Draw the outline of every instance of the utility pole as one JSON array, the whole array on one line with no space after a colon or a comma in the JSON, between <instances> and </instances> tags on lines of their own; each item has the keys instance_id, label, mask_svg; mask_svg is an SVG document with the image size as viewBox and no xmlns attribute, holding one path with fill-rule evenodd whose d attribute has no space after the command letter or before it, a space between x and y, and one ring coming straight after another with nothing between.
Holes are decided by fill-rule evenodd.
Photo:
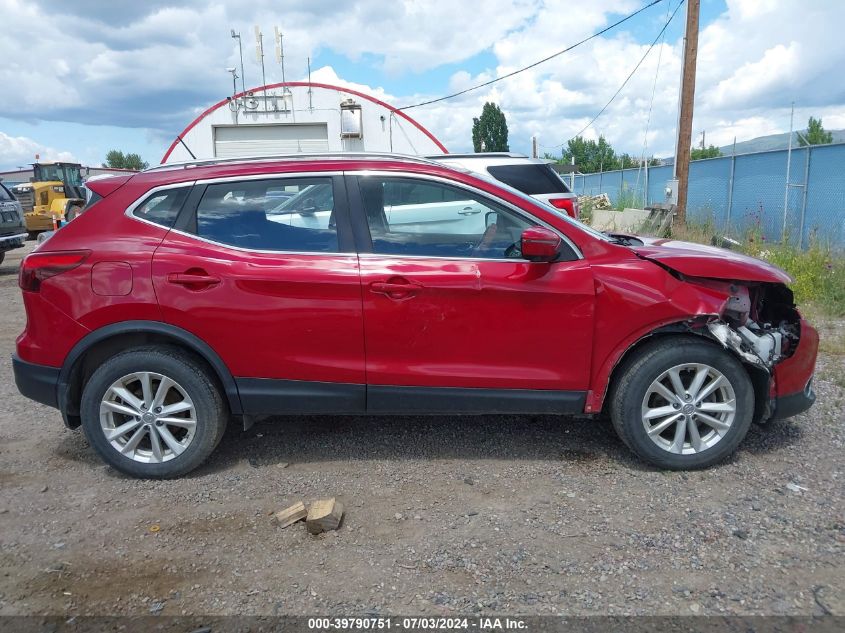
<instances>
[{"instance_id":1,"label":"utility pole","mask_svg":"<svg viewBox=\"0 0 845 633\"><path fill-rule=\"evenodd\" d=\"M684 226L686 221L686 212L688 185L695 84L699 23L700 0L687 0L687 8L685 40L680 105L680 111L675 161L675 169L678 182L677 189L677 219L680 226Z\"/></svg>"}]
</instances>

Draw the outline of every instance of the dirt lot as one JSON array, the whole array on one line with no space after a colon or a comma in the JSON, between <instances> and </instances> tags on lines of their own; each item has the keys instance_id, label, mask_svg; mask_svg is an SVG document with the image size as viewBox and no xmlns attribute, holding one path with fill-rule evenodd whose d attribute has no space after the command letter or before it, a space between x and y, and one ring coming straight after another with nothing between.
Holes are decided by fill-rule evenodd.
<instances>
[{"instance_id":1,"label":"dirt lot","mask_svg":"<svg viewBox=\"0 0 845 633\"><path fill-rule=\"evenodd\" d=\"M635 460L604 422L546 417L466 418L286 418L261 423L244 433L233 427L209 463L185 479L165 482L135 481L101 464L80 433L65 430L58 412L25 400L15 389L9 357L25 320L15 276L22 251L11 252L0 270L0 614L437 614L490 612L530 614L845 614L845 473L843 467L845 380L844 356L822 355L817 378L819 401L811 412L789 422L753 428L733 461L701 473L656 472ZM308 500L336 495L348 508L341 530L318 537L308 535L302 524L279 530L267 515L299 499ZM830 326L841 338L843 323Z\"/></svg>"}]
</instances>

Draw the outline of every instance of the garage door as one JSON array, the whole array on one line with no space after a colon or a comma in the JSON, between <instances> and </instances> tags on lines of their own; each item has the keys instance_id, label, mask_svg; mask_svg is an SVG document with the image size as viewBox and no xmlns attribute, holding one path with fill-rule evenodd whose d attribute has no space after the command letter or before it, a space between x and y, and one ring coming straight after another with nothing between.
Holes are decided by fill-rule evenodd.
<instances>
[{"instance_id":1,"label":"garage door","mask_svg":"<svg viewBox=\"0 0 845 633\"><path fill-rule=\"evenodd\" d=\"M228 158L244 156L269 155L302 152L320 152L329 150L327 124L280 124L278 125L255 125L223 126L214 128L215 150L215 157Z\"/></svg>"}]
</instances>

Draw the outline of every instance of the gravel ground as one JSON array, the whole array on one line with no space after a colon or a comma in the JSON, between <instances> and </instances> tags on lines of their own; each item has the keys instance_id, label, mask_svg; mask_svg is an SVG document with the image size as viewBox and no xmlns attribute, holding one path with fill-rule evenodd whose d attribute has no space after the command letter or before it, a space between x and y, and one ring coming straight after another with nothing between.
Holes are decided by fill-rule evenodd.
<instances>
[{"instance_id":1,"label":"gravel ground","mask_svg":"<svg viewBox=\"0 0 845 633\"><path fill-rule=\"evenodd\" d=\"M796 419L753 429L732 461L704 472L676 473L656 471L633 459L606 422L555 417L411 418L282 418L260 423L245 433L232 427L209 463L181 481L134 481L101 464L81 433L64 430L59 413L22 398L15 389L9 357L25 320L15 276L22 251L12 251L0 269L0 525L0 614L404 614L501 613L538 614L845 614L845 511L843 507L843 404L845 400L844 357L825 353L819 360L816 407ZM341 530L314 538L299 524L280 530L268 515L294 502L336 495L347 507Z\"/></svg>"}]
</instances>

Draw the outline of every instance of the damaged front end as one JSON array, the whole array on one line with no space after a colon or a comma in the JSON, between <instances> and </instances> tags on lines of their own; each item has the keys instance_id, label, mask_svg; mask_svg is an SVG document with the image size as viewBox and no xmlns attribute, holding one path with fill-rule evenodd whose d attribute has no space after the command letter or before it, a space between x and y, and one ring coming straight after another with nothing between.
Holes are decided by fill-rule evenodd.
<instances>
[{"instance_id":1,"label":"damaged front end","mask_svg":"<svg viewBox=\"0 0 845 633\"><path fill-rule=\"evenodd\" d=\"M757 405L754 421L763 422L773 418L789 417L810 407L815 399L811 384L815 361L818 339L816 331L802 319L794 304L792 291L783 284L728 281L712 279L696 279L687 277L684 281L726 293L727 299L719 315L696 324L698 328L703 328L707 335L735 354L748 366L755 386Z\"/></svg>"},{"instance_id":2,"label":"damaged front end","mask_svg":"<svg viewBox=\"0 0 845 633\"><path fill-rule=\"evenodd\" d=\"M789 357L798 344L801 331L800 316L795 308L791 291L783 285L769 284L744 285L737 282L723 282L706 280L709 287L722 286L729 296L719 319L708 322L706 326L711 335L727 348L731 349L746 362L769 371L780 361Z\"/></svg>"}]
</instances>

